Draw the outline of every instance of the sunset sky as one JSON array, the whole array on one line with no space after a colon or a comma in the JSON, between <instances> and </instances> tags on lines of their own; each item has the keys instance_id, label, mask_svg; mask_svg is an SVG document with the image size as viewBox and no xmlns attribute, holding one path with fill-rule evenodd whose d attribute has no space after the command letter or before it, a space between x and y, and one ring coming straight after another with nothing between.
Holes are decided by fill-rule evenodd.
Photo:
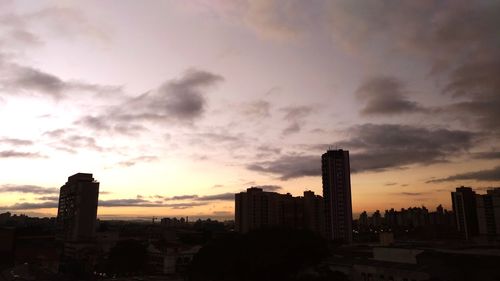
<instances>
[{"instance_id":1,"label":"sunset sky","mask_svg":"<svg viewBox=\"0 0 500 281\"><path fill-rule=\"evenodd\" d=\"M198 1L18 1L0 0L0 202L0 211L48 216L56 215L59 187L75 172L89 172L100 182L99 215L104 218L127 217L178 216L232 218L235 194L253 185L269 190L300 195L306 189L321 194L320 156L329 147L350 150L353 211L423 206L433 210L439 204L451 208L450 191L459 185L472 186L481 192L500 183L500 1L421 0L417 1L326 1L214 0Z\"/></svg>"}]
</instances>

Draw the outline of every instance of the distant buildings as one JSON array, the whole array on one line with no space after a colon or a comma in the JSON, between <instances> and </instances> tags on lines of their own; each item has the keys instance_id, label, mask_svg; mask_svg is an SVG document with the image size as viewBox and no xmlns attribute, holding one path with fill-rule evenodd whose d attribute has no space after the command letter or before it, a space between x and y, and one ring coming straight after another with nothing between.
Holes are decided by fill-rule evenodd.
<instances>
[{"instance_id":1,"label":"distant buildings","mask_svg":"<svg viewBox=\"0 0 500 281\"><path fill-rule=\"evenodd\" d=\"M97 215L98 198L99 190L99 183L95 181L91 174L83 173L78 173L69 177L65 185L61 186L60 193L57 217L58 229L58 235L61 240L68 241L88 241L94 238Z\"/></svg>"},{"instance_id":2,"label":"distant buildings","mask_svg":"<svg viewBox=\"0 0 500 281\"><path fill-rule=\"evenodd\" d=\"M189 226L189 222L187 218L186 219L182 218L179 219L175 218L161 218L160 223L161 225L166 227L169 228L174 228L185 227Z\"/></svg>"},{"instance_id":3,"label":"distant buildings","mask_svg":"<svg viewBox=\"0 0 500 281\"><path fill-rule=\"evenodd\" d=\"M464 239L470 239L475 236L479 233L478 224L477 212L476 207L476 193L469 187L462 187L464 186L456 188L456 191L451 193L452 202L453 210L455 214L456 220L456 224L458 231L462 234Z\"/></svg>"},{"instance_id":4,"label":"distant buildings","mask_svg":"<svg viewBox=\"0 0 500 281\"><path fill-rule=\"evenodd\" d=\"M386 230L386 231L398 229L409 229L428 226L443 227L453 227L455 218L452 211L445 210L440 204L434 212L429 212L426 207L417 207L403 208L398 211L393 209L385 210L384 216L381 215L380 211L376 210L370 218L365 211L361 213L357 222L358 230L362 232L370 230Z\"/></svg>"},{"instance_id":5,"label":"distant buildings","mask_svg":"<svg viewBox=\"0 0 500 281\"><path fill-rule=\"evenodd\" d=\"M476 202L478 225L479 234L486 236L491 239L491 238L500 237L500 188L493 188L495 189L487 190L487 194L476 195Z\"/></svg>"},{"instance_id":6,"label":"distant buildings","mask_svg":"<svg viewBox=\"0 0 500 281\"><path fill-rule=\"evenodd\" d=\"M349 151L341 150L329 150L322 155L322 172L323 194L325 204L326 232L326 237L329 239L348 243L352 242L352 214L351 191L350 174Z\"/></svg>"},{"instance_id":7,"label":"distant buildings","mask_svg":"<svg viewBox=\"0 0 500 281\"><path fill-rule=\"evenodd\" d=\"M246 233L252 230L270 227L288 227L300 229L309 229L318 233L322 233L324 228L323 205L323 197L314 194L312 191L304 191L304 197L294 197L290 194L281 194L274 192L267 192L259 188L248 188L246 192L241 192L235 195L235 228L237 232Z\"/></svg>"}]
</instances>

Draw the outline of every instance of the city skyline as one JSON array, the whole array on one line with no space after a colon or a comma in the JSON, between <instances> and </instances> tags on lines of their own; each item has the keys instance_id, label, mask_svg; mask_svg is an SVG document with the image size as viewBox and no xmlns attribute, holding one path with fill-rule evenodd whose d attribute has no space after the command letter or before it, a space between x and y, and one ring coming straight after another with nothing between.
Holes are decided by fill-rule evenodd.
<instances>
[{"instance_id":1,"label":"city skyline","mask_svg":"<svg viewBox=\"0 0 500 281\"><path fill-rule=\"evenodd\" d=\"M496 27L500 24L500 4L496 1L441 1L403 1L389 8L384 1L369 3L358 1L319 1L312 3L301 1L196 1L106 2L1 1L0 6L0 111L0 155L0 211L56 216L59 190L68 176L79 172L92 173L100 183L99 217L145 217L158 216L229 217L233 216L234 194L253 186L296 196L308 189L322 195L321 154L330 147L350 150L352 207L355 218L361 212L426 205L430 210L439 205L451 210L450 192L459 186L471 186L477 191L500 185L500 88L497 78L500 56Z\"/></svg>"}]
</instances>

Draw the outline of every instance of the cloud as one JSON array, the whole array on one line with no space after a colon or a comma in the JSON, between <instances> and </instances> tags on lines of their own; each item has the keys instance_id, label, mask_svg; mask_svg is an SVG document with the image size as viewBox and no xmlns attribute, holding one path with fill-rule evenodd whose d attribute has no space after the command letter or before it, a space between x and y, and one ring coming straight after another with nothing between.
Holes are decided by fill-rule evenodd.
<instances>
[{"instance_id":1,"label":"cloud","mask_svg":"<svg viewBox=\"0 0 500 281\"><path fill-rule=\"evenodd\" d=\"M226 2L233 6L231 10L237 10L236 16L244 23L262 37L278 41L295 39L303 36L306 31L311 30L315 27L313 21L322 16L319 12L324 5L322 1L315 1L313 6L306 4L301 1L277 1L257 0L255 1L232 1Z\"/></svg>"},{"instance_id":2,"label":"cloud","mask_svg":"<svg viewBox=\"0 0 500 281\"><path fill-rule=\"evenodd\" d=\"M99 145L94 137L76 134L77 132L76 130L67 128L69 129L58 129L44 132L43 135L51 139L51 143L49 145L59 150L65 151L69 153L77 153L81 149L86 149L95 151L99 152L103 152L109 149L103 147Z\"/></svg>"},{"instance_id":3,"label":"cloud","mask_svg":"<svg viewBox=\"0 0 500 281\"><path fill-rule=\"evenodd\" d=\"M399 194L409 196L418 196L423 195L426 193L418 192L402 192Z\"/></svg>"},{"instance_id":4,"label":"cloud","mask_svg":"<svg viewBox=\"0 0 500 281\"><path fill-rule=\"evenodd\" d=\"M91 115L82 117L77 123L95 130L101 130L118 132L127 134L136 132L144 129L142 122L177 124L190 124L201 117L205 113L206 99L204 91L224 80L222 76L205 71L195 69L191 69L186 71L180 79L175 79L167 81L156 89L148 91L136 97L127 99L117 106L107 108L100 114L95 116Z\"/></svg>"},{"instance_id":5,"label":"cloud","mask_svg":"<svg viewBox=\"0 0 500 281\"><path fill-rule=\"evenodd\" d=\"M59 200L59 196L40 196L42 197L38 197L35 199L42 201L57 201Z\"/></svg>"},{"instance_id":6,"label":"cloud","mask_svg":"<svg viewBox=\"0 0 500 281\"><path fill-rule=\"evenodd\" d=\"M181 195L179 196L175 196L167 198L165 198L166 201L171 200L182 200L195 199L199 197L196 195Z\"/></svg>"},{"instance_id":7,"label":"cloud","mask_svg":"<svg viewBox=\"0 0 500 281\"><path fill-rule=\"evenodd\" d=\"M202 196L194 195L182 195L165 198L166 201L177 200L183 200L204 201L233 201L234 199L234 193L222 193L220 194L206 195Z\"/></svg>"},{"instance_id":8,"label":"cloud","mask_svg":"<svg viewBox=\"0 0 500 281\"><path fill-rule=\"evenodd\" d=\"M135 206L150 207L161 206L161 204L152 203L149 201L144 199L143 200L141 196L137 196L137 198L135 199L117 199L103 200L99 200L99 201L98 205L104 207L116 207Z\"/></svg>"},{"instance_id":9,"label":"cloud","mask_svg":"<svg viewBox=\"0 0 500 281\"><path fill-rule=\"evenodd\" d=\"M282 149L278 147L274 147L269 145L261 145L256 148L259 152L259 154L263 156L267 154L267 155L272 154L280 154Z\"/></svg>"},{"instance_id":10,"label":"cloud","mask_svg":"<svg viewBox=\"0 0 500 281\"><path fill-rule=\"evenodd\" d=\"M457 130L439 129L430 129L405 125L379 124L365 124L350 128L346 131L353 136L346 140L335 143L334 146L341 147L350 151L351 159L351 172L378 171L382 171L392 168L401 168L415 164L429 164L447 161L454 156L457 156L466 151L473 146L477 134L470 132Z\"/></svg>"},{"instance_id":11,"label":"cloud","mask_svg":"<svg viewBox=\"0 0 500 281\"><path fill-rule=\"evenodd\" d=\"M409 100L406 97L407 92L404 87L401 81L393 77L388 77L383 76L372 78L366 81L356 91L357 97L366 102L366 106L362 109L362 113L366 115L388 115L419 112L423 112L426 110L417 103Z\"/></svg>"},{"instance_id":12,"label":"cloud","mask_svg":"<svg viewBox=\"0 0 500 281\"><path fill-rule=\"evenodd\" d=\"M500 70L500 50L498 56L494 61L473 62L464 64L453 71L450 79L443 92L450 95L456 99L461 99L442 108L442 112L450 115L465 124L491 131L496 132L500 129L500 112L498 109L500 106L500 84L497 75Z\"/></svg>"},{"instance_id":13,"label":"cloud","mask_svg":"<svg viewBox=\"0 0 500 281\"><path fill-rule=\"evenodd\" d=\"M96 93L109 92L116 92L121 90L121 87L92 84L78 81L65 81L54 75L33 67L25 66L6 61L2 61L0 56L0 90L5 94L17 94L38 95L49 96L56 99L64 98L68 92L92 92Z\"/></svg>"},{"instance_id":14,"label":"cloud","mask_svg":"<svg viewBox=\"0 0 500 281\"><path fill-rule=\"evenodd\" d=\"M158 96L153 96L151 100L145 102L153 109L160 111L165 110L172 118L183 120L195 119L203 114L205 103L205 98L200 90L204 89L213 85L223 80L221 76L213 74L209 72L191 69L187 71L181 79L177 80L172 80L162 85L158 90Z\"/></svg>"},{"instance_id":15,"label":"cloud","mask_svg":"<svg viewBox=\"0 0 500 281\"><path fill-rule=\"evenodd\" d=\"M285 114L284 119L290 123L288 125L282 132L283 135L288 135L300 132L302 126L304 122L306 117L310 115L312 111L312 107L308 106L293 106L287 107L281 109Z\"/></svg>"},{"instance_id":16,"label":"cloud","mask_svg":"<svg viewBox=\"0 0 500 281\"><path fill-rule=\"evenodd\" d=\"M384 171L390 169L400 169L412 165L422 165L448 161L455 156L459 156L472 147L478 135L472 132L456 130L440 129L430 129L406 125L382 124L363 124L365 125L354 126L344 131L352 136L345 140L333 143L330 145L320 144L306 147L315 150L325 150L330 146L342 148L350 151L351 173ZM281 180L285 180L307 176L321 176L321 165L320 154L315 155L307 154L288 154L266 161L255 162L246 166L248 170L277 175Z\"/></svg>"},{"instance_id":17,"label":"cloud","mask_svg":"<svg viewBox=\"0 0 500 281\"><path fill-rule=\"evenodd\" d=\"M97 145L95 138L86 136L76 135L70 135L61 139L59 143L65 146L70 149L81 148L85 148L101 152L105 150L101 146Z\"/></svg>"},{"instance_id":18,"label":"cloud","mask_svg":"<svg viewBox=\"0 0 500 281\"><path fill-rule=\"evenodd\" d=\"M12 205L8 206L0 206L0 209L7 210L21 210L36 209L53 208L57 208L58 206L58 202L50 201L46 201L48 202L34 203L25 202L21 203L16 203Z\"/></svg>"},{"instance_id":19,"label":"cloud","mask_svg":"<svg viewBox=\"0 0 500 281\"><path fill-rule=\"evenodd\" d=\"M244 114L250 118L265 118L270 117L270 111L271 105L268 101L262 100L257 100L244 105L243 108L243 114Z\"/></svg>"},{"instance_id":20,"label":"cloud","mask_svg":"<svg viewBox=\"0 0 500 281\"><path fill-rule=\"evenodd\" d=\"M300 132L301 128L301 127L298 122L294 121L288 125L284 130L283 128L282 134L285 135L289 135L291 134Z\"/></svg>"},{"instance_id":21,"label":"cloud","mask_svg":"<svg viewBox=\"0 0 500 281\"><path fill-rule=\"evenodd\" d=\"M67 134L69 130L67 129L57 129L55 130L47 131L42 134L45 135L46 135L52 138L60 138L66 134Z\"/></svg>"},{"instance_id":22,"label":"cloud","mask_svg":"<svg viewBox=\"0 0 500 281\"><path fill-rule=\"evenodd\" d=\"M234 193L221 193L223 194L207 195L198 197L196 200L201 201L234 201L235 196Z\"/></svg>"},{"instance_id":23,"label":"cloud","mask_svg":"<svg viewBox=\"0 0 500 281\"><path fill-rule=\"evenodd\" d=\"M200 206L204 206L208 204L209 203L203 202L188 202L186 203L182 203L168 204L167 206L173 209L185 209Z\"/></svg>"},{"instance_id":24,"label":"cloud","mask_svg":"<svg viewBox=\"0 0 500 281\"><path fill-rule=\"evenodd\" d=\"M11 138L1 138L0 141L0 143L8 144L14 146L27 146L35 144L30 140Z\"/></svg>"},{"instance_id":25,"label":"cloud","mask_svg":"<svg viewBox=\"0 0 500 281\"><path fill-rule=\"evenodd\" d=\"M486 160L495 159L500 159L500 152L498 151L491 151L489 152L483 152L473 153L472 156L475 159L488 159Z\"/></svg>"},{"instance_id":26,"label":"cloud","mask_svg":"<svg viewBox=\"0 0 500 281\"><path fill-rule=\"evenodd\" d=\"M451 94L456 100L436 110L475 129L480 128L497 135L500 127L500 84L497 77L500 70L500 41L497 28L500 24L500 1L457 1L451 0L437 1L399 1L395 3L388 1L338 0L334 1L320 0L313 3L301 1L253 1L241 0L225 2L221 5L211 5L213 10L243 23L258 34L266 38L297 39L309 40L305 36L329 38L333 36L333 42L361 59L377 66L385 63L382 59L390 58L395 61L401 60L405 65L420 64L427 64L430 77L435 80L437 86L445 85L442 90L444 94ZM410 98L402 82L391 77L363 85L360 89L371 94L363 93L366 104L362 111L365 115L398 114L413 112L424 112L428 110ZM292 122L283 133L291 134L300 131L300 123Z\"/></svg>"},{"instance_id":27,"label":"cloud","mask_svg":"<svg viewBox=\"0 0 500 281\"><path fill-rule=\"evenodd\" d=\"M108 207L164 207L176 209L184 209L192 207L201 206L205 205L208 203L200 202L191 202L181 203L163 204L162 201L151 201L139 198L134 199L123 199L101 200L99 202L99 206Z\"/></svg>"},{"instance_id":28,"label":"cloud","mask_svg":"<svg viewBox=\"0 0 500 281\"><path fill-rule=\"evenodd\" d=\"M392 54L396 50L403 53L421 56L431 61L436 69L442 69L450 66L468 54L467 59L477 59L491 54L497 48L500 41L495 35L498 31L493 27L500 25L500 4L495 1L461 2L450 0L437 2L433 1L401 1L393 5L386 1L367 2L355 0L356 1L332 1L329 9L325 9L329 19L328 24L334 36L346 46L360 50L364 50L364 46L371 46L370 41L390 42L392 48L388 49Z\"/></svg>"},{"instance_id":29,"label":"cloud","mask_svg":"<svg viewBox=\"0 0 500 281\"><path fill-rule=\"evenodd\" d=\"M247 165L247 169L254 171L278 175L281 180L288 180L290 179L308 176L317 176L321 174L321 162L320 155L316 156L308 155L296 155L290 154L288 155L282 155L274 160L257 162Z\"/></svg>"},{"instance_id":30,"label":"cloud","mask_svg":"<svg viewBox=\"0 0 500 281\"><path fill-rule=\"evenodd\" d=\"M209 204L206 202L190 202L182 203L166 204L162 204L161 201L150 201L142 199L113 199L111 200L99 200L98 206L103 207L143 207L147 208L152 207L163 207L175 209L185 209L198 206L203 206ZM57 208L58 204L57 200L53 200L44 202L36 203L32 203L28 202L18 203L8 206L0 206L0 209L7 210L23 210L34 209L53 208Z\"/></svg>"},{"instance_id":31,"label":"cloud","mask_svg":"<svg viewBox=\"0 0 500 281\"><path fill-rule=\"evenodd\" d=\"M46 158L46 157L37 152L26 152L11 150L3 150L5 151L0 151L0 158Z\"/></svg>"},{"instance_id":32,"label":"cloud","mask_svg":"<svg viewBox=\"0 0 500 281\"><path fill-rule=\"evenodd\" d=\"M452 181L466 180L485 181L500 181L500 166L497 166L493 168L488 170L482 170L471 172L466 173L458 174L444 178L439 179L435 179L427 181L427 183L436 183Z\"/></svg>"},{"instance_id":33,"label":"cloud","mask_svg":"<svg viewBox=\"0 0 500 281\"><path fill-rule=\"evenodd\" d=\"M17 185L8 184L0 186L0 193L21 193L42 194L57 194L59 193L59 189L55 188L47 188L39 186L33 185Z\"/></svg>"},{"instance_id":34,"label":"cloud","mask_svg":"<svg viewBox=\"0 0 500 281\"><path fill-rule=\"evenodd\" d=\"M277 185L260 185L256 186L251 186L255 188L260 188L266 191L277 191L282 189L282 187Z\"/></svg>"},{"instance_id":35,"label":"cloud","mask_svg":"<svg viewBox=\"0 0 500 281\"><path fill-rule=\"evenodd\" d=\"M126 167L128 167L136 165L138 163L146 163L156 161L160 160L159 159L159 158L155 156L139 156L141 157L136 157L128 160L119 162L118 165Z\"/></svg>"},{"instance_id":36,"label":"cloud","mask_svg":"<svg viewBox=\"0 0 500 281\"><path fill-rule=\"evenodd\" d=\"M306 117L312 112L312 108L308 106L292 106L290 107L286 107L282 109L281 109L285 114L284 119L287 120L295 120L302 119Z\"/></svg>"}]
</instances>

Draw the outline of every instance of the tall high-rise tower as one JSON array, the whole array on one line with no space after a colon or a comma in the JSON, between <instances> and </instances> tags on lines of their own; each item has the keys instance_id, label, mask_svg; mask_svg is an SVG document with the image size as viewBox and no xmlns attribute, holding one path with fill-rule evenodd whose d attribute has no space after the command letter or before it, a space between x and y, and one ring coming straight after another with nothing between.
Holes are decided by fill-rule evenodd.
<instances>
[{"instance_id":1,"label":"tall high-rise tower","mask_svg":"<svg viewBox=\"0 0 500 281\"><path fill-rule=\"evenodd\" d=\"M322 155L322 177L325 214L326 237L329 239L346 243L352 242L352 213L351 192L350 173L349 152L341 149L339 150L329 150Z\"/></svg>"},{"instance_id":2,"label":"tall high-rise tower","mask_svg":"<svg viewBox=\"0 0 500 281\"><path fill-rule=\"evenodd\" d=\"M68 241L86 241L90 240L94 237L97 214L99 187L99 183L93 179L92 174L82 173L78 173L69 177L67 183L61 187L60 192L57 218L58 228L58 237L63 240Z\"/></svg>"}]
</instances>

